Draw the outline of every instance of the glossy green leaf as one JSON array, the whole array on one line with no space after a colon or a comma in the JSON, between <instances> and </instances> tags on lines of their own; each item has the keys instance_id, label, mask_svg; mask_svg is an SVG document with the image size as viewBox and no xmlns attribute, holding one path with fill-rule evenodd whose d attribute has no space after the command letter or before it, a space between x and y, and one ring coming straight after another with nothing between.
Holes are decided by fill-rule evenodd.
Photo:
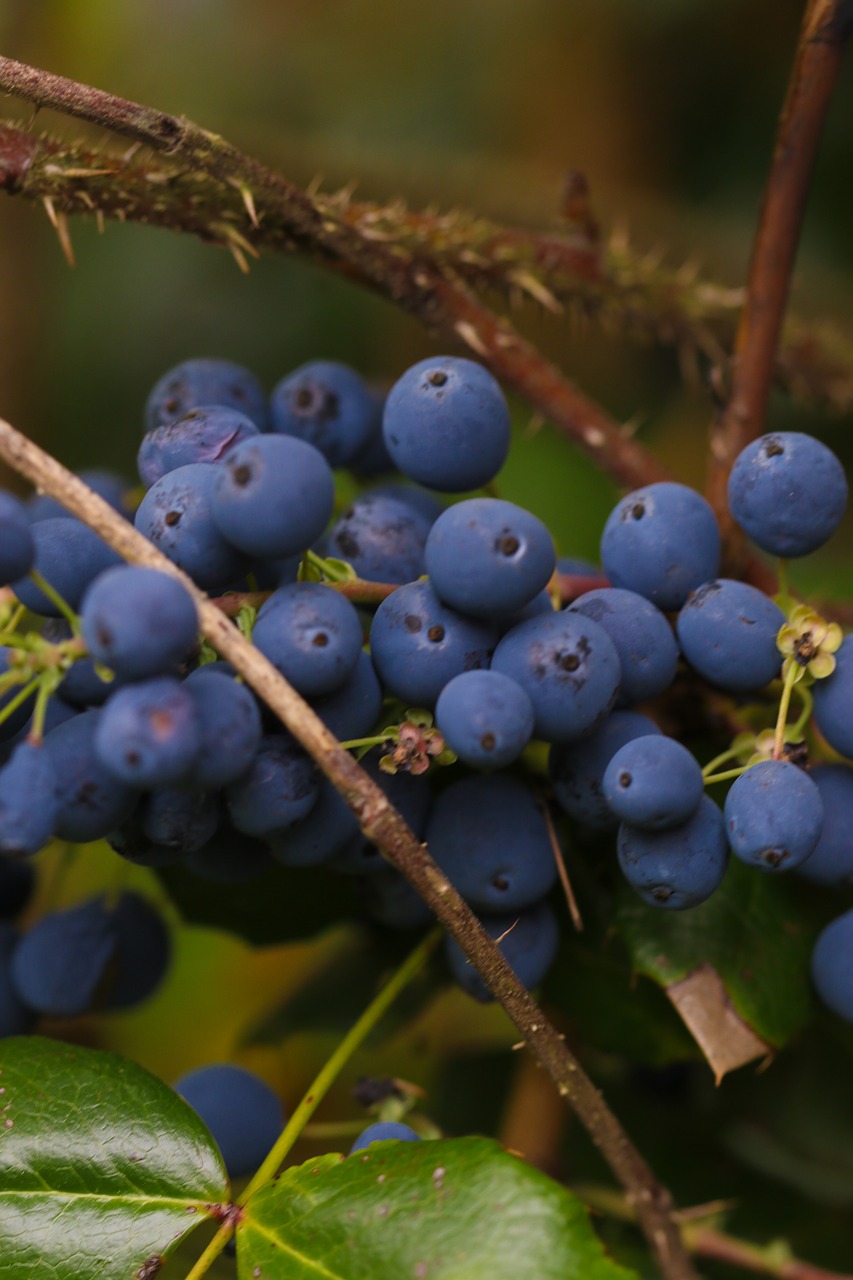
<instances>
[{"instance_id":1,"label":"glossy green leaf","mask_svg":"<svg viewBox=\"0 0 853 1280\"><path fill-rule=\"evenodd\" d=\"M807 886L793 877L763 873L733 859L722 885L703 905L681 912L660 910L645 904L627 885L621 893L615 924L627 945L636 969L667 988L704 964L712 966L722 980L730 1001L739 1016L769 1045L782 1047L808 1019L812 1008L808 959L823 916Z\"/></svg>"},{"instance_id":2,"label":"glossy green leaf","mask_svg":"<svg viewBox=\"0 0 853 1280\"><path fill-rule=\"evenodd\" d=\"M352 1157L326 1156L288 1170L251 1200L237 1236L240 1280L261 1276L265 1280L517 1280L520 1275L543 1280L630 1280L633 1275L607 1258L581 1203L564 1188L488 1139L472 1138L413 1143L380 1143Z\"/></svg>"},{"instance_id":3,"label":"glossy green leaf","mask_svg":"<svg viewBox=\"0 0 853 1280\"><path fill-rule=\"evenodd\" d=\"M138 1066L114 1054L85 1049L35 1037L0 1040L0 1280L43 1277L47 1280L126 1280L153 1272L157 1261L228 1196L228 1183L218 1151L201 1120L170 1088Z\"/></svg>"}]
</instances>

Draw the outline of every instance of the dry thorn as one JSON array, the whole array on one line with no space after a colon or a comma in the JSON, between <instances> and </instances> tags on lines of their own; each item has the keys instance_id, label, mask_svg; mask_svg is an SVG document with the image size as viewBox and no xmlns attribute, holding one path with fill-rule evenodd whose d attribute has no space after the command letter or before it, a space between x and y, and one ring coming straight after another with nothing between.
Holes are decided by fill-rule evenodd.
<instances>
[{"instance_id":1,"label":"dry thorn","mask_svg":"<svg viewBox=\"0 0 853 1280\"><path fill-rule=\"evenodd\" d=\"M537 799L545 820L550 844L574 928L578 932L582 932L584 927L582 918L572 886L561 847L558 838L549 803L546 796L540 794Z\"/></svg>"}]
</instances>

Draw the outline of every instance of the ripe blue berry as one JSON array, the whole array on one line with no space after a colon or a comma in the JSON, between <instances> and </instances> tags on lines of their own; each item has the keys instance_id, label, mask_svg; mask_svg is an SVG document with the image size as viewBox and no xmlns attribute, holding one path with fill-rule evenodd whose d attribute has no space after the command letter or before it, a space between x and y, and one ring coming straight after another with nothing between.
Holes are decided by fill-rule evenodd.
<instances>
[{"instance_id":1,"label":"ripe blue berry","mask_svg":"<svg viewBox=\"0 0 853 1280\"><path fill-rule=\"evenodd\" d=\"M559 932L556 918L549 904L543 900L523 912L485 918L480 921L489 935L498 945L506 960L524 986L530 989L537 987L543 980L555 959L559 942ZM445 943L445 953L454 979L470 996L482 1003L491 1002L494 997L456 942L448 936Z\"/></svg>"},{"instance_id":2,"label":"ripe blue berry","mask_svg":"<svg viewBox=\"0 0 853 1280\"><path fill-rule=\"evenodd\" d=\"M223 672L202 667L188 677L184 687L192 697L200 731L200 746L185 784L202 790L223 787L235 781L245 773L252 763L261 739L261 716L255 698L246 686Z\"/></svg>"},{"instance_id":3,"label":"ripe blue berry","mask_svg":"<svg viewBox=\"0 0 853 1280\"><path fill-rule=\"evenodd\" d=\"M443 689L436 704L436 723L451 750L465 763L474 768L501 769L516 760L532 737L534 723L534 712L529 697L522 687L509 677L497 671L475 670L456 675Z\"/></svg>"},{"instance_id":4,"label":"ripe blue berry","mask_svg":"<svg viewBox=\"0 0 853 1280\"><path fill-rule=\"evenodd\" d=\"M376 416L375 398L358 373L347 365L330 361L319 360L305 364L281 380L270 395L271 431L305 440L320 452L332 467L344 466L352 462L368 442Z\"/></svg>"},{"instance_id":5,"label":"ripe blue berry","mask_svg":"<svg viewBox=\"0 0 853 1280\"><path fill-rule=\"evenodd\" d=\"M150 391L145 410L145 430L149 431L176 420L197 406L220 405L241 411L249 417L262 432L268 427L266 396L260 383L250 371L232 362L215 358L196 358L184 361L166 372Z\"/></svg>"},{"instance_id":6,"label":"ripe blue berry","mask_svg":"<svg viewBox=\"0 0 853 1280\"><path fill-rule=\"evenodd\" d=\"M0 854L31 855L37 853L50 839L59 816L60 805L56 795L57 781L51 756L40 743L24 740L15 747L8 761L0 770Z\"/></svg>"},{"instance_id":7,"label":"ripe blue berry","mask_svg":"<svg viewBox=\"0 0 853 1280\"><path fill-rule=\"evenodd\" d=\"M103 708L95 736L95 749L102 766L121 782L144 789L173 784L186 776L194 764L201 745L201 731L193 697L181 681L164 675L124 686L114 693Z\"/></svg>"},{"instance_id":8,"label":"ripe blue berry","mask_svg":"<svg viewBox=\"0 0 853 1280\"><path fill-rule=\"evenodd\" d=\"M829 744L842 755L849 758L853 756L853 635L847 635L835 655L836 663L834 671L827 677L816 681L811 690L814 701L814 722Z\"/></svg>"},{"instance_id":9,"label":"ripe blue berry","mask_svg":"<svg viewBox=\"0 0 853 1280\"><path fill-rule=\"evenodd\" d=\"M424 573L424 551L431 521L413 506L394 497L372 492L358 497L346 507L330 531L325 553L350 563L358 576L366 580L404 584L415 580Z\"/></svg>"},{"instance_id":10,"label":"ripe blue berry","mask_svg":"<svg viewBox=\"0 0 853 1280\"><path fill-rule=\"evenodd\" d=\"M649 830L660 830L677 826L687 821L696 810L704 793L704 784L701 768L692 754L678 741L660 734L636 737L617 751L612 758L604 774L603 787L606 802L620 821Z\"/></svg>"},{"instance_id":11,"label":"ripe blue berry","mask_svg":"<svg viewBox=\"0 0 853 1280\"><path fill-rule=\"evenodd\" d=\"M39 521L31 527L36 550L35 568L73 610L77 609L88 586L105 569L123 563L120 556L82 522L70 517L57 517ZM45 617L59 617L61 612L33 581L25 577L11 584L19 600L30 610Z\"/></svg>"},{"instance_id":12,"label":"ripe blue berry","mask_svg":"<svg viewBox=\"0 0 853 1280\"><path fill-rule=\"evenodd\" d=\"M650 600L664 611L679 609L692 591L715 576L719 570L720 540L716 517L705 499L689 487L673 482L660 482L633 492L620 501L609 516L601 540L602 568L613 586L634 591Z\"/></svg>"},{"instance_id":13,"label":"ripe blue berry","mask_svg":"<svg viewBox=\"0 0 853 1280\"><path fill-rule=\"evenodd\" d=\"M705 901L721 883L727 867L729 851L723 815L718 806L707 796L703 796L693 816L683 825L663 831L648 831L622 823L617 838L619 864L631 887L650 905L671 910L687 909Z\"/></svg>"},{"instance_id":14,"label":"ripe blue berry","mask_svg":"<svg viewBox=\"0 0 853 1280\"><path fill-rule=\"evenodd\" d=\"M273 593L259 611L252 635L254 645L303 696L312 697L330 693L341 686L354 672L362 646L362 630L360 618L354 606L340 593L319 583L303 582L283 587Z\"/></svg>"},{"instance_id":15,"label":"ripe blue berry","mask_svg":"<svg viewBox=\"0 0 853 1280\"><path fill-rule=\"evenodd\" d=\"M384 409L383 432L389 453L403 474L431 489L460 493L486 485L495 477L506 459L510 440L510 417L504 396L494 377L483 367L467 359L446 356L423 360L408 369L391 389Z\"/></svg>"},{"instance_id":16,"label":"ripe blue berry","mask_svg":"<svg viewBox=\"0 0 853 1280\"><path fill-rule=\"evenodd\" d=\"M446 509L431 526L425 549L425 564L433 589L443 602L470 615L483 617L520 610L530 603L546 585L554 571L556 560L552 538L546 527L537 517L512 503L490 498L475 498L458 503Z\"/></svg>"},{"instance_id":17,"label":"ripe blue berry","mask_svg":"<svg viewBox=\"0 0 853 1280\"><path fill-rule=\"evenodd\" d=\"M226 797L231 820L235 827L246 835L260 837L289 827L306 816L315 803L319 792L320 772L292 736L284 731L263 736L249 770L227 788Z\"/></svg>"},{"instance_id":18,"label":"ripe blue berry","mask_svg":"<svg viewBox=\"0 0 853 1280\"><path fill-rule=\"evenodd\" d=\"M816 990L823 1003L848 1022L853 1022L853 910L848 910L825 927L819 936L813 950L811 962L812 979Z\"/></svg>"},{"instance_id":19,"label":"ripe blue berry","mask_svg":"<svg viewBox=\"0 0 853 1280\"><path fill-rule=\"evenodd\" d=\"M366 1149L374 1142L389 1141L400 1141L411 1142L420 1140L420 1136L408 1125L398 1122L387 1121L374 1123L367 1127L356 1139L351 1148L350 1154Z\"/></svg>"},{"instance_id":20,"label":"ripe blue berry","mask_svg":"<svg viewBox=\"0 0 853 1280\"><path fill-rule=\"evenodd\" d=\"M180 466L198 462L213 463L221 461L231 448L241 441L258 434L258 426L242 412L219 405L205 405L193 409L175 421L161 425L144 436L137 455L137 468L143 484L149 488L166 474Z\"/></svg>"},{"instance_id":21,"label":"ripe blue berry","mask_svg":"<svg viewBox=\"0 0 853 1280\"><path fill-rule=\"evenodd\" d=\"M306 550L323 532L331 515L334 502L334 482L329 465L320 452L308 443L290 436L262 435L244 441L235 446L218 466L211 504L212 516L220 533L233 545L250 556L262 559L288 557Z\"/></svg>"},{"instance_id":22,"label":"ripe blue berry","mask_svg":"<svg viewBox=\"0 0 853 1280\"><path fill-rule=\"evenodd\" d=\"M96 752L95 740L102 714L101 710L88 710L59 724L44 737L44 747L51 759L56 777L59 814L55 826L55 836L76 843L84 843L103 838L131 815L139 794L134 788L118 780L114 772L104 766Z\"/></svg>"},{"instance_id":23,"label":"ripe blue berry","mask_svg":"<svg viewBox=\"0 0 853 1280\"><path fill-rule=\"evenodd\" d=\"M660 610L650 601L635 592L613 587L593 590L577 598L569 607L570 612L582 613L602 626L613 642L620 659L620 688L617 707L627 706L656 697L670 687L676 673L679 651L671 626Z\"/></svg>"},{"instance_id":24,"label":"ripe blue berry","mask_svg":"<svg viewBox=\"0 0 853 1280\"><path fill-rule=\"evenodd\" d=\"M36 548L31 529L27 511L21 502L5 491L0 489L0 585L5 586L29 573L35 563Z\"/></svg>"},{"instance_id":25,"label":"ripe blue berry","mask_svg":"<svg viewBox=\"0 0 853 1280\"><path fill-rule=\"evenodd\" d=\"M677 636L684 656L692 667L710 683L728 691L738 693L759 690L779 675L781 656L776 644L777 635L785 620L782 610L768 597L756 588L738 580L716 579L694 591L678 615Z\"/></svg>"},{"instance_id":26,"label":"ripe blue berry","mask_svg":"<svg viewBox=\"0 0 853 1280\"><path fill-rule=\"evenodd\" d=\"M197 639L198 625L196 606L186 589L177 579L156 569L122 564L100 574L87 590L80 607L82 633L91 656L124 679L136 680L167 673L184 660Z\"/></svg>"},{"instance_id":27,"label":"ripe blue berry","mask_svg":"<svg viewBox=\"0 0 853 1280\"><path fill-rule=\"evenodd\" d=\"M728 481L728 497L732 516L758 546L777 557L792 558L806 555L823 545L837 528L845 511L848 489L843 466L831 449L810 435L794 432L779 432L765 435L750 443L736 459Z\"/></svg>"},{"instance_id":28,"label":"ripe blue berry","mask_svg":"<svg viewBox=\"0 0 853 1280\"><path fill-rule=\"evenodd\" d=\"M223 590L239 580L247 566L247 558L223 536L213 518L212 509L215 485L224 464L194 463L179 467L165 475L151 487L141 502L135 517L136 528L206 591Z\"/></svg>"},{"instance_id":29,"label":"ripe blue berry","mask_svg":"<svg viewBox=\"0 0 853 1280\"><path fill-rule=\"evenodd\" d=\"M401 586L382 602L375 613L370 632L371 653L377 673L388 691L411 706L433 707L444 686L455 676L464 671L487 667L496 643L497 629L484 622L466 618L441 603L427 582L420 581Z\"/></svg>"},{"instance_id":30,"label":"ripe blue berry","mask_svg":"<svg viewBox=\"0 0 853 1280\"><path fill-rule=\"evenodd\" d=\"M17 992L23 1001L38 1012L53 1016L75 1016L91 1008L115 947L115 936L112 915L107 909L103 898L95 898L66 909L45 914L20 941L12 960L12 975Z\"/></svg>"},{"instance_id":31,"label":"ripe blue berry","mask_svg":"<svg viewBox=\"0 0 853 1280\"><path fill-rule=\"evenodd\" d=\"M503 636L494 652L491 667L515 680L527 693L533 705L535 717L535 736L553 742L570 742L593 731L614 705L619 686L620 664L616 649L606 631L594 621L582 615L564 612L538 615L513 628Z\"/></svg>"},{"instance_id":32,"label":"ripe blue berry","mask_svg":"<svg viewBox=\"0 0 853 1280\"><path fill-rule=\"evenodd\" d=\"M636 738L661 733L654 722L641 713L632 711L613 711L593 733L575 743L552 746L549 758L549 774L557 802L569 816L589 827L600 830L616 829L619 820L604 798L603 783L604 775L613 756L622 746Z\"/></svg>"},{"instance_id":33,"label":"ripe blue berry","mask_svg":"<svg viewBox=\"0 0 853 1280\"><path fill-rule=\"evenodd\" d=\"M217 1143L230 1179L242 1178L254 1173L269 1152L283 1128L285 1116L280 1099L267 1083L252 1072L233 1064L212 1064L188 1073L175 1082L174 1088L203 1120Z\"/></svg>"},{"instance_id":34,"label":"ripe blue berry","mask_svg":"<svg viewBox=\"0 0 853 1280\"><path fill-rule=\"evenodd\" d=\"M789 870L807 859L815 849L822 830L824 811L820 791L806 772L783 759L758 762L737 778L727 794L724 813L731 851L745 862L772 871Z\"/></svg>"},{"instance_id":35,"label":"ripe blue berry","mask_svg":"<svg viewBox=\"0 0 853 1280\"><path fill-rule=\"evenodd\" d=\"M427 825L426 840L436 861L460 893L475 909L496 913L524 909L545 896L556 880L556 866L545 815L532 792L524 783L508 774L469 777L451 784L436 797Z\"/></svg>"},{"instance_id":36,"label":"ripe blue berry","mask_svg":"<svg viewBox=\"0 0 853 1280\"><path fill-rule=\"evenodd\" d=\"M853 769L844 764L821 764L809 770L809 776L818 789L823 803L824 819L818 843L812 853L796 870L805 878L824 885L853 886L853 842L850 837L853 826Z\"/></svg>"}]
</instances>

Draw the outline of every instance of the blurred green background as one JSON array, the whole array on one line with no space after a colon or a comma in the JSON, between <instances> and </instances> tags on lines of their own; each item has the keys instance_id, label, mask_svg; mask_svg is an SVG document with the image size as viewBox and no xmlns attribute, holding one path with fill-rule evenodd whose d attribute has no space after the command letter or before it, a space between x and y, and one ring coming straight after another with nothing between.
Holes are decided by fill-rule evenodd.
<instances>
[{"instance_id":1,"label":"blurred green background","mask_svg":"<svg viewBox=\"0 0 853 1280\"><path fill-rule=\"evenodd\" d=\"M102 0L0 0L0 47L4 53L145 103L188 115L305 184L320 176L327 191L354 181L360 199L406 198L413 207L470 208L514 224L555 228L563 178L571 167L586 172L603 231L627 230L634 243L678 264L690 258L724 283L740 284L802 8L796 0L602 0L568 3L551 0L437 0L427 8L410 0ZM269 386L302 361L320 356L350 361L371 378L391 381L410 363L437 348L420 327L389 304L297 260L266 258L243 277L228 254L167 232L110 224L101 238L92 222L71 227L78 265L69 271L42 210L5 198L0 203L0 410L74 466L105 464L133 474L144 397L155 378L178 360L197 354L219 354L250 364ZM543 315L534 307L518 319L529 334L620 420L630 420L679 476L701 485L710 406L702 388L683 389L676 355ZM853 90L849 74L841 78L817 172L794 294L800 311L847 322L852 266L850 217ZM501 489L549 518L564 552L593 556L612 490L546 429L531 447L518 445ZM775 425L811 424L844 451L845 424L825 423L779 402ZM42 111L35 125L75 137L83 128ZM6 116L28 119L29 107L3 99ZM521 436L530 418L524 406L515 406Z\"/></svg>"}]
</instances>

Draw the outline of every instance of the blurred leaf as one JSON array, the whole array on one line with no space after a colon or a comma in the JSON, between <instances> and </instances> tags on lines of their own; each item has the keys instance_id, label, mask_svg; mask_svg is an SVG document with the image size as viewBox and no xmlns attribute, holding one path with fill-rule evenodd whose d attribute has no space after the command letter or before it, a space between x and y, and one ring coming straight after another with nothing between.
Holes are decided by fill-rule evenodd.
<instances>
[{"instance_id":1,"label":"blurred leaf","mask_svg":"<svg viewBox=\"0 0 853 1280\"><path fill-rule=\"evenodd\" d=\"M811 949L822 922L809 893L799 881L754 870L733 858L723 884L704 904L683 912L669 912L648 906L629 888L620 889L615 925L628 946L635 968L668 989L704 964L716 970L735 1011L769 1046L781 1047L806 1023L813 1008L808 969Z\"/></svg>"},{"instance_id":2,"label":"blurred leaf","mask_svg":"<svg viewBox=\"0 0 853 1280\"><path fill-rule=\"evenodd\" d=\"M127 1280L150 1260L160 1258L229 1196L226 1173L212 1138L192 1109L167 1087L139 1067L110 1053L96 1052L32 1037L7 1039L0 1045L4 1125L0 1147L0 1276L5 1280L48 1274L56 1280Z\"/></svg>"},{"instance_id":3,"label":"blurred leaf","mask_svg":"<svg viewBox=\"0 0 853 1280\"><path fill-rule=\"evenodd\" d=\"M558 1184L485 1138L410 1143L379 1143L351 1159L330 1155L287 1171L253 1197L238 1231L239 1276L263 1275L268 1280L324 1275L331 1280L396 1280L403 1276L436 1280L516 1280L520 1274L544 1280L629 1280L632 1275L607 1258L580 1202Z\"/></svg>"}]
</instances>

